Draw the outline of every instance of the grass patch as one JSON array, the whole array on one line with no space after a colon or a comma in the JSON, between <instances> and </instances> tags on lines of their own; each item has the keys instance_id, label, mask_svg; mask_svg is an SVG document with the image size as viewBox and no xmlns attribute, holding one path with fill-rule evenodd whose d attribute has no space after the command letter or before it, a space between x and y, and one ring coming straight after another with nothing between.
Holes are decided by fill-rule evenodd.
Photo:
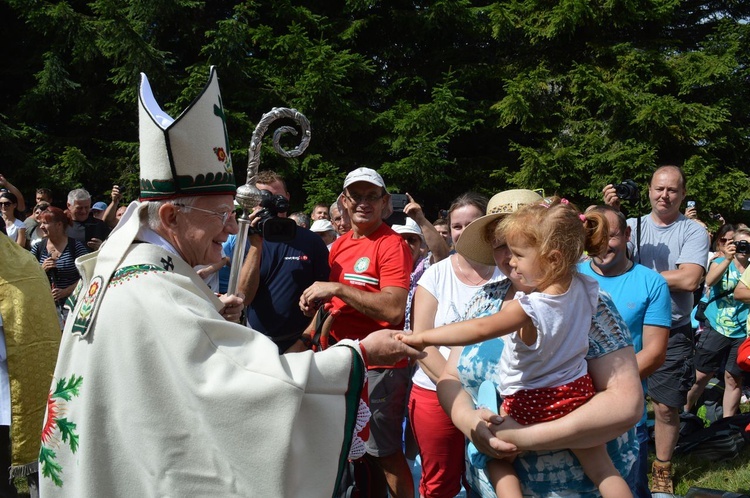
<instances>
[{"instance_id":1,"label":"grass patch","mask_svg":"<svg viewBox=\"0 0 750 498\"><path fill-rule=\"evenodd\" d=\"M746 444L740 453L736 458L719 462L691 456L690 454L684 455L675 455L672 460L674 467L674 486L676 495L683 496L692 487L713 489L741 493L750 494L750 444ZM740 406L740 413L750 412L750 403L745 403ZM653 420L653 412L649 403L649 417ZM650 454L650 464L655 457L652 450Z\"/></svg>"},{"instance_id":2,"label":"grass patch","mask_svg":"<svg viewBox=\"0 0 750 498\"><path fill-rule=\"evenodd\" d=\"M746 445L736 458L722 462L716 462L692 457L688 455L674 456L673 461L675 472L675 494L680 495L685 495L690 487L698 487L750 494L750 446Z\"/></svg>"}]
</instances>

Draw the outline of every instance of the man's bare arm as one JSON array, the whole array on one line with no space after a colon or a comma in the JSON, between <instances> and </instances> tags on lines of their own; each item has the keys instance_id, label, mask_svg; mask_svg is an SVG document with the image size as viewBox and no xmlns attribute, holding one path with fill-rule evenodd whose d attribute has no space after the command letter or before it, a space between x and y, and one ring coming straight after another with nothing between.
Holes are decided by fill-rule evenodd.
<instances>
[{"instance_id":1,"label":"man's bare arm","mask_svg":"<svg viewBox=\"0 0 750 498\"><path fill-rule=\"evenodd\" d=\"M420 228L426 244L432 255L433 260L430 263L435 263L444 259L449 255L450 249L443 238L424 215L422 208L419 204L414 201L410 194L406 193L410 202L404 207L404 212L416 222Z\"/></svg>"},{"instance_id":2,"label":"man's bare arm","mask_svg":"<svg viewBox=\"0 0 750 498\"><path fill-rule=\"evenodd\" d=\"M702 281L704 274L704 269L701 265L692 263L685 263L679 265L677 269L673 270L667 270L660 273L667 281L670 291L677 291L692 292L696 290Z\"/></svg>"},{"instance_id":3,"label":"man's bare arm","mask_svg":"<svg viewBox=\"0 0 750 498\"><path fill-rule=\"evenodd\" d=\"M300 298L300 308L307 314L335 296L359 312L372 319L386 322L392 325L400 324L404 317L408 290L400 287L385 287L378 292L369 292L336 282L323 282L319 281L314 283L303 292Z\"/></svg>"},{"instance_id":4,"label":"man's bare arm","mask_svg":"<svg viewBox=\"0 0 750 498\"><path fill-rule=\"evenodd\" d=\"M244 303L247 307L252 303L259 287L260 275L260 264L262 249L262 237L257 234L250 234L248 237L250 244L249 250L244 260L243 265L238 278L237 290L245 295Z\"/></svg>"},{"instance_id":5,"label":"man's bare arm","mask_svg":"<svg viewBox=\"0 0 750 498\"><path fill-rule=\"evenodd\" d=\"M643 346L642 350L636 353L636 357L640 379L644 380L661 366L666 358L666 352L670 330L666 327L643 325Z\"/></svg>"},{"instance_id":6,"label":"man's bare arm","mask_svg":"<svg viewBox=\"0 0 750 498\"><path fill-rule=\"evenodd\" d=\"M387 322L391 324L397 324L401 323L405 314L406 301L408 294L408 290L400 287L385 287L379 292L366 292L347 285L341 285L341 289L337 297L361 313L373 319Z\"/></svg>"}]
</instances>

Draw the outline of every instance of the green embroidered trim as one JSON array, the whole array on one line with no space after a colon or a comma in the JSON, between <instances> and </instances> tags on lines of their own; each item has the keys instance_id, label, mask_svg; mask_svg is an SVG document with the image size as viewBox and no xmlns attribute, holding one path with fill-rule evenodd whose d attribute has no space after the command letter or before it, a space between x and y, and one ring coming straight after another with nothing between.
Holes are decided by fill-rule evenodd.
<instances>
[{"instance_id":1,"label":"green embroidered trim","mask_svg":"<svg viewBox=\"0 0 750 498\"><path fill-rule=\"evenodd\" d=\"M134 278L138 278L138 275L155 272L163 272L167 271L163 267L151 264L141 264L137 265L134 265L123 267L117 270L110 281L110 286L115 286L120 285Z\"/></svg>"},{"instance_id":2,"label":"green embroidered trim","mask_svg":"<svg viewBox=\"0 0 750 498\"><path fill-rule=\"evenodd\" d=\"M72 329L72 333L79 333L85 336L91 324L92 313L96 307L97 300L102 293L101 288L103 280L100 276L96 276L91 282L86 293L82 296L76 298L82 297L82 303L75 316ZM123 267L117 270L109 282L109 286L115 286L120 285L134 278L138 278L139 275L154 272L162 272L167 271L163 267L151 264L142 264Z\"/></svg>"},{"instance_id":3,"label":"green embroidered trim","mask_svg":"<svg viewBox=\"0 0 750 498\"><path fill-rule=\"evenodd\" d=\"M231 162L227 162L230 166L225 165L228 171L219 171L206 174L200 174L195 177L184 175L178 175L176 181L171 179L161 180L155 180L141 179L140 183L141 187L141 192L140 197L143 199L156 198L160 198L167 194L176 194L180 192L188 193L192 195L199 193L218 193L225 192L233 194L236 190L235 179L231 167Z\"/></svg>"},{"instance_id":4,"label":"green embroidered trim","mask_svg":"<svg viewBox=\"0 0 750 498\"><path fill-rule=\"evenodd\" d=\"M78 333L85 335L88 329L92 315L97 299L101 292L103 283L103 280L101 276L95 276L92 280L82 298L82 303L75 316L72 329L72 333Z\"/></svg>"},{"instance_id":5,"label":"green embroidered trim","mask_svg":"<svg viewBox=\"0 0 750 498\"><path fill-rule=\"evenodd\" d=\"M233 193L236 188L234 180L234 175L230 172L215 172L217 173L199 174L194 178L190 176L182 175L178 175L177 180L177 184L180 190L192 192L196 191L217 192L221 192L231 190Z\"/></svg>"},{"instance_id":6,"label":"green embroidered trim","mask_svg":"<svg viewBox=\"0 0 750 498\"><path fill-rule=\"evenodd\" d=\"M70 310L74 310L80 296L81 291L83 287L82 281L80 278L75 289L66 300L65 306L69 308Z\"/></svg>"},{"instance_id":7,"label":"green embroidered trim","mask_svg":"<svg viewBox=\"0 0 750 498\"><path fill-rule=\"evenodd\" d=\"M334 488L334 495L339 488L343 477L345 468L348 464L348 457L354 434L359 406L366 375L366 367L358 352L355 351L354 347L345 346L349 348L352 355L352 368L350 372L348 387L345 398L346 413L344 427L344 438L339 457L336 485Z\"/></svg>"},{"instance_id":8,"label":"green embroidered trim","mask_svg":"<svg viewBox=\"0 0 750 498\"><path fill-rule=\"evenodd\" d=\"M156 198L162 197L166 194L172 194L176 192L175 181L171 179L159 180L154 180L140 179L140 197L144 199L157 197Z\"/></svg>"},{"instance_id":9,"label":"green embroidered trim","mask_svg":"<svg viewBox=\"0 0 750 498\"><path fill-rule=\"evenodd\" d=\"M42 475L51 479L56 486L63 487L63 481L61 475L63 471L62 467L57 461L57 454L51 447L61 447L60 443L67 443L72 453L76 453L79 446L79 436L76 432L77 424L65 418L59 418L59 415L68 413L67 404L74 397L79 396L83 378L72 375L69 380L62 378L56 382L54 389L50 391L47 406L47 412L41 438L41 444L39 460Z\"/></svg>"}]
</instances>

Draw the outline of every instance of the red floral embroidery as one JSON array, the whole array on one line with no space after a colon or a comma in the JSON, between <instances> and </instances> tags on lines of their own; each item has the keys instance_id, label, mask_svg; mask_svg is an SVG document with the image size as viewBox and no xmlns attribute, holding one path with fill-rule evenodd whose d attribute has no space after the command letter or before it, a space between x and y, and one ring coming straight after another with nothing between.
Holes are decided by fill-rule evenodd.
<instances>
[{"instance_id":1,"label":"red floral embroidery","mask_svg":"<svg viewBox=\"0 0 750 498\"><path fill-rule=\"evenodd\" d=\"M221 162L226 162L227 158L227 155L225 151L222 147L215 147L213 150L217 156L218 160Z\"/></svg>"},{"instance_id":2,"label":"red floral embroidery","mask_svg":"<svg viewBox=\"0 0 750 498\"><path fill-rule=\"evenodd\" d=\"M90 286L88 292L88 296L92 296L95 295L99 288L99 283L98 281L94 281Z\"/></svg>"}]
</instances>

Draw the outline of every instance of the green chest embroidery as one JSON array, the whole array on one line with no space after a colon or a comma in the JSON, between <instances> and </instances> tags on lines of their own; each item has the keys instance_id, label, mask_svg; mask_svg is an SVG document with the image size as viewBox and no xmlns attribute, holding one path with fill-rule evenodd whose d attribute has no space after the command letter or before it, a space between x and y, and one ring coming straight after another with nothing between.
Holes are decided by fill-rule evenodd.
<instances>
[{"instance_id":1,"label":"green chest embroidery","mask_svg":"<svg viewBox=\"0 0 750 498\"><path fill-rule=\"evenodd\" d=\"M152 264L141 264L137 265L127 266L117 270L110 281L110 286L117 286L135 279L144 274L156 272L164 272L165 268Z\"/></svg>"},{"instance_id":2,"label":"green chest embroidery","mask_svg":"<svg viewBox=\"0 0 750 498\"><path fill-rule=\"evenodd\" d=\"M96 308L97 302L102 294L103 280L101 276L96 276L91 281L87 289L77 289L75 301L81 300L81 305L75 316L72 329L72 333L86 334L91 324L93 313ZM159 272L164 272L165 268L151 264L140 264L123 267L117 270L112 277L109 283L108 287L116 287L148 273Z\"/></svg>"},{"instance_id":3,"label":"green chest embroidery","mask_svg":"<svg viewBox=\"0 0 750 498\"><path fill-rule=\"evenodd\" d=\"M69 380L65 378L59 379L50 393L48 399L46 416L41 439L41 446L39 458L39 464L43 477L51 479L56 486L62 487L63 483L62 476L63 468L57 461L57 454L55 450L66 444L72 453L76 453L79 445L79 437L76 431L76 424L62 416L68 413L67 405L73 397L78 397L83 378L72 375Z\"/></svg>"}]
</instances>

